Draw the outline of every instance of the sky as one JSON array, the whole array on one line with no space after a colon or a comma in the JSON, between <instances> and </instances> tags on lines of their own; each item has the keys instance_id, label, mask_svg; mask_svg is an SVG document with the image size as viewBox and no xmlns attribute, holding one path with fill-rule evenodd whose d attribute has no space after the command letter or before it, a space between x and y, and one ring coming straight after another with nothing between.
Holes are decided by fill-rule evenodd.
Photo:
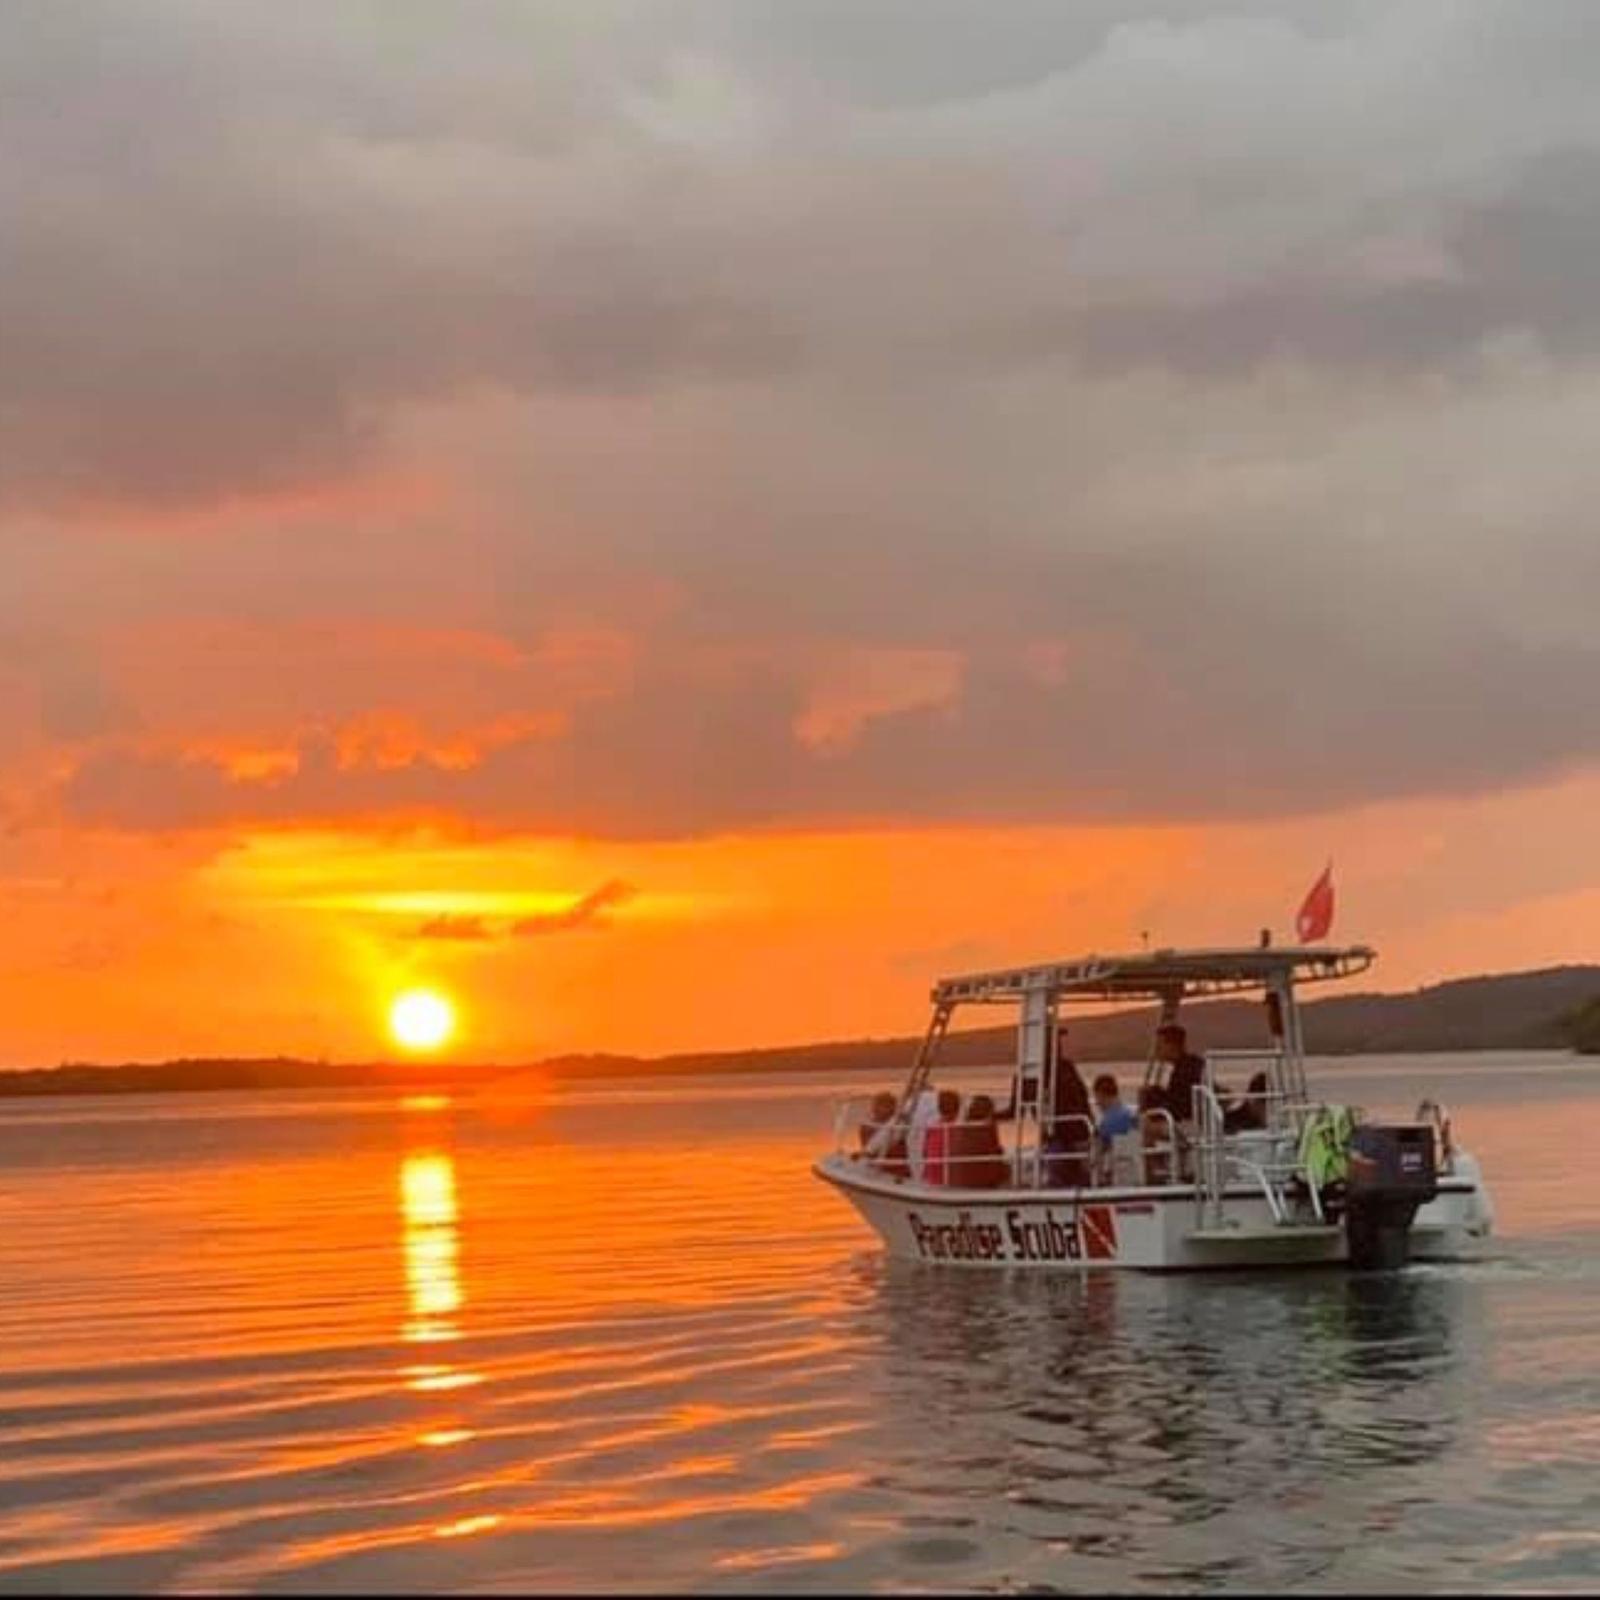
<instances>
[{"instance_id":1,"label":"sky","mask_svg":"<svg viewBox=\"0 0 1600 1600\"><path fill-rule=\"evenodd\" d=\"M651 1052L913 1031L941 972L1087 950L1288 936L1301 895L1331 857L1340 896L1335 936L1373 942L1389 989L1470 973L1600 958L1600 540L1593 529L1600 363L1600 11L1586 0L1259 4L1009 0L457 0L457 4L23 0L0 20L0 1064L234 1052L370 1057L397 989L436 983L461 1006L460 1054L503 1060L583 1048Z\"/></svg>"}]
</instances>

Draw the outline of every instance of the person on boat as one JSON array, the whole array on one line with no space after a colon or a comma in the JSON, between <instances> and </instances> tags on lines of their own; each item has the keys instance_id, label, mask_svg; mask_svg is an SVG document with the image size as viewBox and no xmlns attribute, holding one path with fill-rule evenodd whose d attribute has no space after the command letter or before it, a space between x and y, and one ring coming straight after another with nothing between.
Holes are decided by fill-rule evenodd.
<instances>
[{"instance_id":1,"label":"person on boat","mask_svg":"<svg viewBox=\"0 0 1600 1600\"><path fill-rule=\"evenodd\" d=\"M881 1153L881 1148L886 1145L897 1104L896 1098L891 1091L880 1091L873 1096L866 1120L859 1125L859 1144L862 1152L868 1154ZM879 1150L874 1150L875 1143L879 1146Z\"/></svg>"},{"instance_id":2,"label":"person on boat","mask_svg":"<svg viewBox=\"0 0 1600 1600\"><path fill-rule=\"evenodd\" d=\"M938 1092L926 1086L919 1094L912 1110L907 1133L907 1157L910 1174L915 1181L924 1181L926 1154L926 1140L928 1131L938 1120Z\"/></svg>"},{"instance_id":3,"label":"person on boat","mask_svg":"<svg viewBox=\"0 0 1600 1600\"><path fill-rule=\"evenodd\" d=\"M1046 1163L1047 1181L1054 1187L1082 1187L1090 1181L1091 1131L1094 1123L1089 1094L1075 1063L1058 1051L1054 1074L1053 1115L1045 1130L1044 1147L1049 1158Z\"/></svg>"},{"instance_id":4,"label":"person on boat","mask_svg":"<svg viewBox=\"0 0 1600 1600\"><path fill-rule=\"evenodd\" d=\"M1186 1029L1180 1024L1169 1021L1156 1030L1157 1059L1169 1064L1171 1068L1163 1096L1166 1108L1177 1123L1191 1122L1194 1116L1193 1101L1194 1090L1205 1083L1206 1062L1202 1056L1188 1050Z\"/></svg>"},{"instance_id":5,"label":"person on boat","mask_svg":"<svg viewBox=\"0 0 1600 1600\"><path fill-rule=\"evenodd\" d=\"M1048 1116L1041 1116L1040 1140L1046 1156L1046 1182L1051 1186L1083 1186L1088 1180L1090 1145L1089 1125L1093 1122L1088 1091L1067 1050L1068 1028L1060 1024L1056 1034L1052 1104ZM996 1113L997 1120L1011 1120L1038 1102L1038 1080L1025 1078L1015 1084L1007 1105Z\"/></svg>"},{"instance_id":6,"label":"person on boat","mask_svg":"<svg viewBox=\"0 0 1600 1600\"><path fill-rule=\"evenodd\" d=\"M860 1155L893 1177L905 1177L908 1173L906 1138L896 1121L897 1097L890 1091L881 1091L873 1097L868 1120L859 1125Z\"/></svg>"},{"instance_id":7,"label":"person on boat","mask_svg":"<svg viewBox=\"0 0 1600 1600\"><path fill-rule=\"evenodd\" d=\"M950 1162L954 1140L952 1136L961 1112L961 1098L959 1093L951 1088L938 1091L936 1102L937 1119L928 1126L924 1136L922 1181L934 1185L946 1185L952 1182Z\"/></svg>"},{"instance_id":8,"label":"person on boat","mask_svg":"<svg viewBox=\"0 0 1600 1600\"><path fill-rule=\"evenodd\" d=\"M994 1104L989 1096L980 1094L973 1097L963 1118L948 1128L948 1179L952 1186L989 1189L1004 1186L1009 1177L1009 1167L999 1135Z\"/></svg>"},{"instance_id":9,"label":"person on boat","mask_svg":"<svg viewBox=\"0 0 1600 1600\"><path fill-rule=\"evenodd\" d=\"M1244 1095L1224 1110L1224 1132L1234 1132L1264 1129L1267 1124L1267 1098L1269 1091L1268 1078L1266 1072L1258 1072L1250 1080Z\"/></svg>"},{"instance_id":10,"label":"person on boat","mask_svg":"<svg viewBox=\"0 0 1600 1600\"><path fill-rule=\"evenodd\" d=\"M1138 1114L1121 1100L1119 1086L1115 1077L1109 1073L1101 1073L1093 1080L1092 1091L1096 1114L1095 1166L1099 1182L1109 1181L1112 1169L1113 1140L1138 1129Z\"/></svg>"},{"instance_id":11,"label":"person on boat","mask_svg":"<svg viewBox=\"0 0 1600 1600\"><path fill-rule=\"evenodd\" d=\"M1136 1113L1121 1100L1117 1079L1111 1073L1101 1073L1093 1081L1093 1096L1097 1114L1096 1131L1102 1141L1108 1144L1111 1139L1134 1130L1137 1125Z\"/></svg>"}]
</instances>

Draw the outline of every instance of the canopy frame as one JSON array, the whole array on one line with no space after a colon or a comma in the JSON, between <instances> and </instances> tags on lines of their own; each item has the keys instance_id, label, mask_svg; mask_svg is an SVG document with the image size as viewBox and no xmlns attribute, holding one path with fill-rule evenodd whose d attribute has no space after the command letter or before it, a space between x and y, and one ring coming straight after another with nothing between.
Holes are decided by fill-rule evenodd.
<instances>
[{"instance_id":1,"label":"canopy frame","mask_svg":"<svg viewBox=\"0 0 1600 1600\"><path fill-rule=\"evenodd\" d=\"M1267 998L1272 1048L1250 1053L1266 1065L1274 1115L1296 1123L1307 1105L1303 1030L1296 995L1296 985L1344 979L1368 970L1376 956L1370 946L1261 946L1253 947L1147 951L1131 954L1097 955L942 978L931 989L933 1016L910 1069L895 1120L908 1129L919 1098L928 1085L956 1010L965 1005L1013 1004L1019 1008L1018 1046L1011 1100L1017 1118L1019 1170L1043 1182L1046 1107L1052 1107L1060 1010L1063 1005L1153 1001L1159 1006L1157 1027L1177 1020L1183 1001L1259 993ZM1208 1064L1204 1086L1196 1093L1221 1117ZM1153 1039L1145 1074L1147 1084L1157 1081L1160 1072Z\"/></svg>"}]
</instances>

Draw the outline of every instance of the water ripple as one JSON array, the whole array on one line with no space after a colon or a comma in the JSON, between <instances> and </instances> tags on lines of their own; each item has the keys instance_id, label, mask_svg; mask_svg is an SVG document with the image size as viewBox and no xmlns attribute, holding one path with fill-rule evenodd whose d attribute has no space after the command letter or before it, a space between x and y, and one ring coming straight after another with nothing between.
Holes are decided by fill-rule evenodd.
<instances>
[{"instance_id":1,"label":"water ripple","mask_svg":"<svg viewBox=\"0 0 1600 1600\"><path fill-rule=\"evenodd\" d=\"M1477 1141L1497 1178L1507 1233L1495 1260L1368 1281L1330 1272L1280 1276L986 1278L885 1263L849 1213L805 1171L826 1110L793 1086L657 1097L621 1142L608 1137L628 1099L611 1092L519 1108L286 1097L225 1107L64 1108L59 1165L39 1155L49 1106L0 1121L0 1258L9 1292L0 1316L0 1589L289 1592L572 1589L983 1591L1450 1588L1584 1589L1600 1581L1600 1265L1579 1217L1600 1218L1587 1172L1565 1173L1570 1209L1552 1218L1550 1159L1516 1176L1539 1131L1593 1108L1558 1096L1546 1071L1539 1100Z\"/></svg>"}]
</instances>

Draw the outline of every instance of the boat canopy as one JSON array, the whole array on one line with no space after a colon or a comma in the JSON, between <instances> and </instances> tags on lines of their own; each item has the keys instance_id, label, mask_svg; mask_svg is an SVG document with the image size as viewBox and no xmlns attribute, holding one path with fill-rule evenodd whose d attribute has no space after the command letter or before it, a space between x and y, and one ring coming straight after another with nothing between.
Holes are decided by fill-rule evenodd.
<instances>
[{"instance_id":1,"label":"boat canopy","mask_svg":"<svg viewBox=\"0 0 1600 1600\"><path fill-rule=\"evenodd\" d=\"M1016 1003L1031 994L1045 993L1061 1000L1103 1001L1147 998L1169 1001L1186 996L1210 996L1286 988L1291 984L1345 978L1368 970L1376 955L1371 947L1267 946L1185 950L1163 949L1132 954L1092 955L1057 962L1017 967L941 979L934 985L930 999L941 1009L964 1003Z\"/></svg>"}]
</instances>

